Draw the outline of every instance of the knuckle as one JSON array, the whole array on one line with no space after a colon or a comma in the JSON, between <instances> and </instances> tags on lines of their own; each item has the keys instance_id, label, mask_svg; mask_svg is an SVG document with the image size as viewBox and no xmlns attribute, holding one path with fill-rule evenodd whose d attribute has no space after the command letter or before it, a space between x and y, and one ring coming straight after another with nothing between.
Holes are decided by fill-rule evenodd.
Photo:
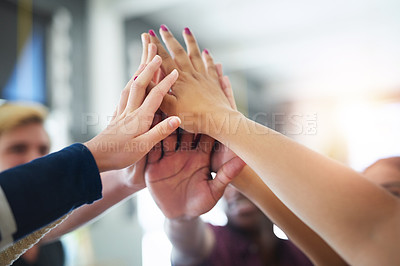
<instances>
[{"instance_id":1,"label":"knuckle","mask_svg":"<svg viewBox=\"0 0 400 266\"><path fill-rule=\"evenodd\" d=\"M129 95L130 91L130 89L128 88L124 88L121 93L121 97L125 97Z\"/></svg>"},{"instance_id":2,"label":"knuckle","mask_svg":"<svg viewBox=\"0 0 400 266\"><path fill-rule=\"evenodd\" d=\"M174 54L177 56L181 56L186 55L186 51L181 47L176 47L178 48L174 49Z\"/></svg>"}]
</instances>

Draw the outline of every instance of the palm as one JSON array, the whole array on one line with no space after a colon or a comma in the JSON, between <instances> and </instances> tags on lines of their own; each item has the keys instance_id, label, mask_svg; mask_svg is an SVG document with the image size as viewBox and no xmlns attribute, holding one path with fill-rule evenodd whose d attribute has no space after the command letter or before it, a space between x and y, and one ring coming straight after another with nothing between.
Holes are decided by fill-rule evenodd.
<instances>
[{"instance_id":1,"label":"palm","mask_svg":"<svg viewBox=\"0 0 400 266\"><path fill-rule=\"evenodd\" d=\"M216 189L214 184L215 180L210 179L211 174L210 169L211 150L206 151L199 148L173 151L165 154L160 160L153 162L149 162L146 168L145 177L147 185L157 204L168 218L189 217L196 217L210 210L222 196L224 189Z\"/></svg>"}]
</instances>

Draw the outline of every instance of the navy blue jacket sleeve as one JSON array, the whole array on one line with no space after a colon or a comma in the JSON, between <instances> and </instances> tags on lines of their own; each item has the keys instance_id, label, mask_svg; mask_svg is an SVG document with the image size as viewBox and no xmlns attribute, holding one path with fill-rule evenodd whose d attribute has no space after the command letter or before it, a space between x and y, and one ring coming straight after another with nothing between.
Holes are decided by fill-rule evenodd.
<instances>
[{"instance_id":1,"label":"navy blue jacket sleeve","mask_svg":"<svg viewBox=\"0 0 400 266\"><path fill-rule=\"evenodd\" d=\"M90 151L83 144L74 144L60 151L35 160L31 162L8 170L0 173L0 189L7 202L0 202L0 211L3 205L3 210L9 208L16 227L10 238L10 228L13 228L8 224L2 224L10 221L5 213L0 212L0 243L3 248L6 240L13 242L20 239L26 235L56 220L81 205L90 203L101 198L101 194L102 188L100 176L96 163Z\"/></svg>"}]
</instances>

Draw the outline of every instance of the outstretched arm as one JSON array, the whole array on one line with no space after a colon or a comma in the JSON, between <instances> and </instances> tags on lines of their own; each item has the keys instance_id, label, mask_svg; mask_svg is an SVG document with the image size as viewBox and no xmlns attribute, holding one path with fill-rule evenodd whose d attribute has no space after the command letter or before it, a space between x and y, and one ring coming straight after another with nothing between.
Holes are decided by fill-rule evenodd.
<instances>
[{"instance_id":1,"label":"outstretched arm","mask_svg":"<svg viewBox=\"0 0 400 266\"><path fill-rule=\"evenodd\" d=\"M90 205L83 206L73 212L59 225L47 234L40 242L49 242L59 238L63 235L72 231L96 218L107 210L145 187L144 174L144 170L146 161L146 156L134 164L124 169L105 172L101 174L101 181L103 188L103 198ZM156 54L156 48L154 44L150 44L150 40L148 34L144 33L141 35L142 45L142 54L140 66L140 69L149 64ZM133 79L138 76L141 72L139 71L134 74Z\"/></svg>"},{"instance_id":2,"label":"outstretched arm","mask_svg":"<svg viewBox=\"0 0 400 266\"><path fill-rule=\"evenodd\" d=\"M333 265L331 266L348 265L324 240L303 222L279 200L250 167L246 166L245 167L242 172L232 181L232 185L236 187L239 191L253 202L276 224L283 230L291 241L308 256L314 265Z\"/></svg>"},{"instance_id":3,"label":"outstretched arm","mask_svg":"<svg viewBox=\"0 0 400 266\"><path fill-rule=\"evenodd\" d=\"M317 234L295 215L283 204L250 167L245 166L242 172L230 183L234 186L244 195L257 205L263 213L267 216L285 232L293 243L307 255L314 265L333 265L331 266L347 265L341 257ZM222 65L217 63L216 67L217 71L223 91L230 103L232 108L236 110L236 105L230 81L228 77L223 75ZM232 151L221 145L215 153L213 157L214 167L218 167L220 163L234 155Z\"/></svg>"},{"instance_id":4,"label":"outstretched arm","mask_svg":"<svg viewBox=\"0 0 400 266\"><path fill-rule=\"evenodd\" d=\"M105 130L84 145L78 144L73 145L61 151L36 160L30 163L0 173L0 196L1 208L0 230L1 234L0 245L1 251L14 242L57 219L74 209L86 203L91 203L101 197L101 187L99 172L124 168L138 161L151 149L153 145L167 136L179 126L180 120L176 117L171 117L150 129L154 114L161 103L164 96L179 74L175 71L167 76L146 95L146 90L154 74L159 68L161 64L161 58L157 55L147 66L140 69L136 80L131 80L123 92L113 120ZM25 217L35 217L34 221ZM54 176L60 177L54 180Z\"/></svg>"},{"instance_id":5,"label":"outstretched arm","mask_svg":"<svg viewBox=\"0 0 400 266\"><path fill-rule=\"evenodd\" d=\"M252 121L230 107L218 92L219 86L211 81L215 67L212 59L206 51L202 55L209 71L205 74L193 67L187 65L188 57L186 53L182 53L182 48L168 31L161 31L159 31L167 47L179 62L180 69L183 73L172 88L172 94L164 101L162 108L166 113L179 115L182 119L182 127L192 132L208 134L229 147L253 169L286 206L319 235L350 264L361 265L394 264L400 260L400 254L397 250L400 237L400 201L376 185L366 180L358 173L341 164L312 151L305 147L270 129ZM163 48L156 36L152 36L151 41L157 45L159 55L164 58L162 69L168 74L173 66L168 54ZM183 33L186 43L195 42L191 34Z\"/></svg>"},{"instance_id":6,"label":"outstretched arm","mask_svg":"<svg viewBox=\"0 0 400 266\"><path fill-rule=\"evenodd\" d=\"M93 221L93 219L97 219L110 208L120 203L129 198L135 193L145 187L144 178L144 174L145 160L141 160L141 161L125 169L105 172L101 174L101 180L103 188L102 192L103 196L101 199L89 205L85 205L75 210L59 225L45 235L41 241L43 243L51 242L89 222Z\"/></svg>"}]
</instances>

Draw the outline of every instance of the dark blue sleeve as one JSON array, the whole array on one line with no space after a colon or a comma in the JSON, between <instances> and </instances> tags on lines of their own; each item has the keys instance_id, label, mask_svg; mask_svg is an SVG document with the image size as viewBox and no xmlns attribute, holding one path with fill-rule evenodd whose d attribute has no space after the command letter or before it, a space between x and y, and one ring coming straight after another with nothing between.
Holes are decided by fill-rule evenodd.
<instances>
[{"instance_id":1,"label":"dark blue sleeve","mask_svg":"<svg viewBox=\"0 0 400 266\"><path fill-rule=\"evenodd\" d=\"M19 240L26 235L56 220L76 208L84 204L90 203L101 198L101 194L102 188L100 176L96 163L90 151L83 144L74 144L58 152L53 153L28 163L8 170L0 173L0 186L4 193L10 207L16 223L17 230L13 235L13 241Z\"/></svg>"}]
</instances>

